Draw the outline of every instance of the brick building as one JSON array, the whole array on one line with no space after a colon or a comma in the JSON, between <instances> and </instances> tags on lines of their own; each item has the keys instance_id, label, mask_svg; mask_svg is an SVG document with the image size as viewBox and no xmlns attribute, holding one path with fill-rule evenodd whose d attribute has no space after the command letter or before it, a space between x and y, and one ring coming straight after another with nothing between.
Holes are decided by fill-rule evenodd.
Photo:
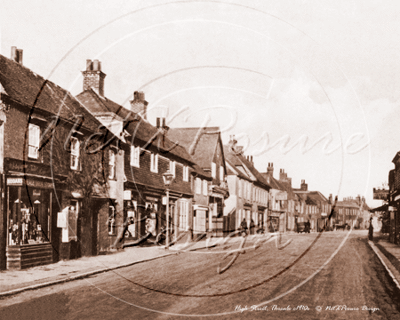
<instances>
[{"instance_id":1,"label":"brick building","mask_svg":"<svg viewBox=\"0 0 400 320\"><path fill-rule=\"evenodd\" d=\"M0 151L1 192L0 219L0 268L23 268L86 255L98 254L101 249L106 247L103 243L102 233L108 233L107 226L100 223L103 216L108 217L110 200L117 200L118 192L111 182L121 168L113 157L115 145L111 143L104 147L104 138L113 135L106 130L100 130L100 123L67 91L36 74L22 65L22 51L12 47L12 60L0 55L0 80L1 100ZM111 178L111 159L113 159L114 172ZM94 147L98 148L98 152L87 152Z\"/></svg>"},{"instance_id":2,"label":"brick building","mask_svg":"<svg viewBox=\"0 0 400 320\"><path fill-rule=\"evenodd\" d=\"M225 200L229 195L228 187L225 180L226 172L225 158L223 148L220 131L218 127L202 127L200 128L171 128L168 132L168 138L185 147L195 162L207 175L199 175L194 180L195 207L193 215L196 226L194 232L202 234L204 230L212 231L214 235L219 236L223 235L224 206Z\"/></svg>"},{"instance_id":3,"label":"brick building","mask_svg":"<svg viewBox=\"0 0 400 320\"><path fill-rule=\"evenodd\" d=\"M88 60L84 71L83 92L77 95L77 99L100 121L120 139L119 150L123 155L124 183L121 184L124 196L120 219L116 223L120 228L127 219L131 222L124 236L126 242L132 241L136 243L151 233L153 240L166 224L166 188L163 181L163 174L169 170L174 176L174 180L170 187L169 200L170 226L174 231L176 237L180 232L192 230L192 202L193 194L191 188L193 177L193 172L197 172L195 168L195 163L184 147L171 141L166 137L169 129L165 123L165 119L157 119L157 127L153 126L146 121L146 109L148 104L142 92L134 92L130 111L107 98L104 94L104 74L100 69L102 65L98 62Z\"/></svg>"}]
</instances>

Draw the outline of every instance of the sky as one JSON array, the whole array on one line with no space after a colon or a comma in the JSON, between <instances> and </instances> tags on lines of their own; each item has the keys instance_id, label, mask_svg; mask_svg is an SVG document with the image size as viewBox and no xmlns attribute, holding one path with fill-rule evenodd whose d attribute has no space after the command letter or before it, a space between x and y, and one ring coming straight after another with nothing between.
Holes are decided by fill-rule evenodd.
<instances>
[{"instance_id":1,"label":"sky","mask_svg":"<svg viewBox=\"0 0 400 320\"><path fill-rule=\"evenodd\" d=\"M149 103L148 120L155 125L155 117L166 116L169 127L220 126L224 144L233 134L248 155L252 155L257 169L262 173L272 161L275 178L279 178L279 170L283 168L296 188L304 178L310 189L342 197L363 195L372 208L382 203L372 199L372 189L387 182L389 170L393 168L392 159L400 148L400 136L396 134L396 126L400 119L398 108L400 96L400 63L398 57L400 50L400 5L394 1L356 0L323 1L319 0L289 1L285 0L183 1L148 0L144 1L54 1L44 0L20 1L2 0L0 15L0 54L10 57L11 45L23 49L23 64L38 74L52 81L76 95L82 91L82 75L87 59L100 59L105 74L105 96L128 108L134 90L143 90Z\"/></svg>"}]
</instances>

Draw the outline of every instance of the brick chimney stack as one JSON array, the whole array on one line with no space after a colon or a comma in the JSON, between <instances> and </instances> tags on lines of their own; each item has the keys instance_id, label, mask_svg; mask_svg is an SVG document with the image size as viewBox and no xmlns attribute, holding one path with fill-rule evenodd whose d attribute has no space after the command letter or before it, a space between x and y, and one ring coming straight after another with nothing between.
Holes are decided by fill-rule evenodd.
<instances>
[{"instance_id":1,"label":"brick chimney stack","mask_svg":"<svg viewBox=\"0 0 400 320\"><path fill-rule=\"evenodd\" d=\"M11 49L11 60L12 60L22 65L23 57L23 50L21 49L17 49L17 47L16 46L12 46Z\"/></svg>"},{"instance_id":2,"label":"brick chimney stack","mask_svg":"<svg viewBox=\"0 0 400 320\"><path fill-rule=\"evenodd\" d=\"M267 174L271 176L272 177L273 177L273 173L274 169L272 161L271 163L268 163L267 172Z\"/></svg>"},{"instance_id":3,"label":"brick chimney stack","mask_svg":"<svg viewBox=\"0 0 400 320\"><path fill-rule=\"evenodd\" d=\"M84 78L83 81L83 90L85 91L90 89L91 88L95 91L102 97L104 97L104 80L106 76L106 74L101 71L101 63L98 59L93 61L89 59L86 62L86 70L82 72Z\"/></svg>"},{"instance_id":4,"label":"brick chimney stack","mask_svg":"<svg viewBox=\"0 0 400 320\"><path fill-rule=\"evenodd\" d=\"M302 191L308 191L308 184L305 183L305 180L301 180L301 184L300 189Z\"/></svg>"},{"instance_id":5,"label":"brick chimney stack","mask_svg":"<svg viewBox=\"0 0 400 320\"><path fill-rule=\"evenodd\" d=\"M236 146L238 141L235 139L235 135L230 135L230 139L228 143L229 147L233 150L235 150Z\"/></svg>"},{"instance_id":6,"label":"brick chimney stack","mask_svg":"<svg viewBox=\"0 0 400 320\"><path fill-rule=\"evenodd\" d=\"M145 96L144 92L140 91L135 91L133 95L133 100L130 101L131 107L131 111L132 111L139 114L143 117L143 119L147 120L147 107L148 103L145 99Z\"/></svg>"}]
</instances>

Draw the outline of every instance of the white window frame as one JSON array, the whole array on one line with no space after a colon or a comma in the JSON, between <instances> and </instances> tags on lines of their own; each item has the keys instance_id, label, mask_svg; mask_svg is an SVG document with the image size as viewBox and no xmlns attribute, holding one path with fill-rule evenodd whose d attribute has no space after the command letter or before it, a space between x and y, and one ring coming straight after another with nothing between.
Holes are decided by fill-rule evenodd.
<instances>
[{"instance_id":1,"label":"white window frame","mask_svg":"<svg viewBox=\"0 0 400 320\"><path fill-rule=\"evenodd\" d=\"M37 125L30 123L28 129L29 133L28 140L29 138L28 145L28 156L29 158L38 159L39 157L39 151L40 131L40 127Z\"/></svg>"},{"instance_id":2,"label":"white window frame","mask_svg":"<svg viewBox=\"0 0 400 320\"><path fill-rule=\"evenodd\" d=\"M109 179L115 179L116 177L116 154L113 150L109 149Z\"/></svg>"},{"instance_id":3,"label":"white window frame","mask_svg":"<svg viewBox=\"0 0 400 320\"><path fill-rule=\"evenodd\" d=\"M170 159L169 165L169 169L170 173L172 173L175 178L176 176L176 162L171 160Z\"/></svg>"},{"instance_id":4,"label":"white window frame","mask_svg":"<svg viewBox=\"0 0 400 320\"><path fill-rule=\"evenodd\" d=\"M212 176L215 180L216 176L216 163L212 162Z\"/></svg>"},{"instance_id":5,"label":"white window frame","mask_svg":"<svg viewBox=\"0 0 400 320\"><path fill-rule=\"evenodd\" d=\"M202 187L203 191L203 195L206 196L208 195L208 185L207 180L203 180L202 183L203 184Z\"/></svg>"},{"instance_id":6,"label":"white window frame","mask_svg":"<svg viewBox=\"0 0 400 320\"><path fill-rule=\"evenodd\" d=\"M151 160L150 167L150 171L154 173L158 173L158 154L151 153Z\"/></svg>"},{"instance_id":7,"label":"white window frame","mask_svg":"<svg viewBox=\"0 0 400 320\"><path fill-rule=\"evenodd\" d=\"M183 166L183 181L188 182L189 180L189 167L187 166Z\"/></svg>"},{"instance_id":8,"label":"white window frame","mask_svg":"<svg viewBox=\"0 0 400 320\"><path fill-rule=\"evenodd\" d=\"M131 150L130 161L131 166L135 167L140 168L140 147L131 146Z\"/></svg>"},{"instance_id":9,"label":"white window frame","mask_svg":"<svg viewBox=\"0 0 400 320\"><path fill-rule=\"evenodd\" d=\"M195 193L197 194L201 194L202 185L201 180L201 179L197 177L195 180Z\"/></svg>"},{"instance_id":10,"label":"white window frame","mask_svg":"<svg viewBox=\"0 0 400 320\"><path fill-rule=\"evenodd\" d=\"M223 166L220 166L219 169L220 181L221 183L224 182L224 176L225 178L224 174L224 170Z\"/></svg>"},{"instance_id":11,"label":"white window frame","mask_svg":"<svg viewBox=\"0 0 400 320\"><path fill-rule=\"evenodd\" d=\"M71 155L70 162L70 168L73 170L77 170L79 169L80 159L80 141L75 137L71 137L70 151Z\"/></svg>"}]
</instances>

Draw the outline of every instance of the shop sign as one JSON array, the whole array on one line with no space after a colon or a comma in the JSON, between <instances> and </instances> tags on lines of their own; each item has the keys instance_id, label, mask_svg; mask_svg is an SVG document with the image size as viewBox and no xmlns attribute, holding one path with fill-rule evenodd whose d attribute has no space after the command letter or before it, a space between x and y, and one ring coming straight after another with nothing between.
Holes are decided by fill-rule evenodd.
<instances>
[{"instance_id":1,"label":"shop sign","mask_svg":"<svg viewBox=\"0 0 400 320\"><path fill-rule=\"evenodd\" d=\"M10 186L23 186L24 182L23 180L25 179L21 178L7 178L7 185Z\"/></svg>"},{"instance_id":2,"label":"shop sign","mask_svg":"<svg viewBox=\"0 0 400 320\"><path fill-rule=\"evenodd\" d=\"M125 190L124 193L124 200L131 200L132 198L131 190Z\"/></svg>"},{"instance_id":3,"label":"shop sign","mask_svg":"<svg viewBox=\"0 0 400 320\"><path fill-rule=\"evenodd\" d=\"M373 199L376 200L383 200L387 201L389 196L389 190L385 189L379 189L373 188Z\"/></svg>"},{"instance_id":4,"label":"shop sign","mask_svg":"<svg viewBox=\"0 0 400 320\"><path fill-rule=\"evenodd\" d=\"M41 191L37 189L34 189L32 193L33 196L40 196L41 195Z\"/></svg>"},{"instance_id":5,"label":"shop sign","mask_svg":"<svg viewBox=\"0 0 400 320\"><path fill-rule=\"evenodd\" d=\"M14 159L7 159L5 162L5 167L6 171L13 171L29 173L36 174L44 176L49 176L51 175L50 168L49 166L45 166L45 165Z\"/></svg>"},{"instance_id":6,"label":"shop sign","mask_svg":"<svg viewBox=\"0 0 400 320\"><path fill-rule=\"evenodd\" d=\"M68 208L66 208L60 212L58 212L57 219L57 227L60 228L67 228L68 210L69 212Z\"/></svg>"},{"instance_id":7,"label":"shop sign","mask_svg":"<svg viewBox=\"0 0 400 320\"><path fill-rule=\"evenodd\" d=\"M53 182L44 181L40 180L27 179L26 184L31 187L33 187L45 189L50 189L54 188L54 186Z\"/></svg>"},{"instance_id":8,"label":"shop sign","mask_svg":"<svg viewBox=\"0 0 400 320\"><path fill-rule=\"evenodd\" d=\"M279 201L283 201L287 200L287 193L285 192L280 192L276 194L275 199L275 200Z\"/></svg>"}]
</instances>

